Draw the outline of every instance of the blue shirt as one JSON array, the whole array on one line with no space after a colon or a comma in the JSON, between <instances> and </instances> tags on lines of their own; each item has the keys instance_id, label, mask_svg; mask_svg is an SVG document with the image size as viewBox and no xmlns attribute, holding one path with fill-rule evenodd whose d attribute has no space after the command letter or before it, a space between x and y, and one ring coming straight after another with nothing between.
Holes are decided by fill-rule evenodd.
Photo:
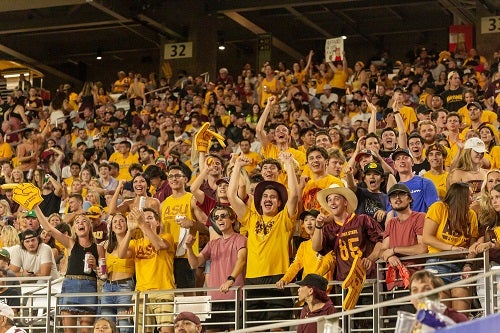
<instances>
[{"instance_id":1,"label":"blue shirt","mask_svg":"<svg viewBox=\"0 0 500 333\"><path fill-rule=\"evenodd\" d=\"M430 206L435 202L440 200L435 186L431 180L418 176L414 176L412 179L406 182L400 182L398 183L406 185L409 189L411 193L413 201L411 205L411 209L412 211L428 213L427 212ZM388 208L389 212L392 208L389 203Z\"/></svg>"}]
</instances>

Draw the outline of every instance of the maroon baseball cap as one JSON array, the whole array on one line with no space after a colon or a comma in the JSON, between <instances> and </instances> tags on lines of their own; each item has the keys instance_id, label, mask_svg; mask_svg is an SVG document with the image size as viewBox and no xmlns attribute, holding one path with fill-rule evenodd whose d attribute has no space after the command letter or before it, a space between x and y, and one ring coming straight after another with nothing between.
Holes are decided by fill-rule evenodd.
<instances>
[{"instance_id":1,"label":"maroon baseball cap","mask_svg":"<svg viewBox=\"0 0 500 333\"><path fill-rule=\"evenodd\" d=\"M201 322L198 316L191 312L182 312L178 314L174 320L174 324L182 320L187 320L192 322L197 325L200 325L201 323Z\"/></svg>"}]
</instances>

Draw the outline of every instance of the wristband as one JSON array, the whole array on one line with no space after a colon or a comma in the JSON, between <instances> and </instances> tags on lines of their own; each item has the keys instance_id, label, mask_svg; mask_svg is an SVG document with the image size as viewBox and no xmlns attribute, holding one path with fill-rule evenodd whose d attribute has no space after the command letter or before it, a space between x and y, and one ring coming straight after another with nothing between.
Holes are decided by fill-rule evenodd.
<instances>
[{"instance_id":1,"label":"wristband","mask_svg":"<svg viewBox=\"0 0 500 333\"><path fill-rule=\"evenodd\" d=\"M230 275L230 276L227 277L227 281L228 280L235 282L235 278L234 277Z\"/></svg>"},{"instance_id":2,"label":"wristband","mask_svg":"<svg viewBox=\"0 0 500 333\"><path fill-rule=\"evenodd\" d=\"M319 226L315 224L315 228L318 229L323 229L324 225L320 226Z\"/></svg>"}]
</instances>

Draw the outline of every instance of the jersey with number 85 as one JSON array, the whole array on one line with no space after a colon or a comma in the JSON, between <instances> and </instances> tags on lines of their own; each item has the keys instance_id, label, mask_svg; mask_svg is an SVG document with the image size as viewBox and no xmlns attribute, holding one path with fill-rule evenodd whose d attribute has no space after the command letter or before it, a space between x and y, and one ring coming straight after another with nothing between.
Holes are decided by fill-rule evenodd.
<instances>
[{"instance_id":1,"label":"jersey with number 85","mask_svg":"<svg viewBox=\"0 0 500 333\"><path fill-rule=\"evenodd\" d=\"M323 239L322 243L323 247L321 254L325 254L332 250L334 251L336 258L335 270L333 279L339 281L343 281L347 276L351 268L353 262L356 256L361 255L361 259L371 254L377 242L382 242L382 237L383 231L379 223L367 215L353 215L345 222L343 226L336 222L325 225L323 231ZM367 278L375 277L375 270L373 269L367 272Z\"/></svg>"}]
</instances>

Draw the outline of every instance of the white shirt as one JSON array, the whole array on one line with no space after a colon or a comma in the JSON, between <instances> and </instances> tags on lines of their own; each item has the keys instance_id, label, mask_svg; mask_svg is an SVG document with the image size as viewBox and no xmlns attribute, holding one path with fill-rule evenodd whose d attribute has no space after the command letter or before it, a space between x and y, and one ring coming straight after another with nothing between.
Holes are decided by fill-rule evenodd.
<instances>
[{"instance_id":1,"label":"white shirt","mask_svg":"<svg viewBox=\"0 0 500 333\"><path fill-rule=\"evenodd\" d=\"M19 245L14 246L10 252L11 258L11 264L18 267L22 268L24 272L39 272L40 268L42 264L51 263L51 271L50 275L53 280L59 277L59 275L51 247L41 242L36 253L31 253L24 249Z\"/></svg>"},{"instance_id":2,"label":"white shirt","mask_svg":"<svg viewBox=\"0 0 500 333\"><path fill-rule=\"evenodd\" d=\"M5 333L26 333L26 331L20 328L15 327L17 326L13 326L9 328Z\"/></svg>"}]
</instances>

